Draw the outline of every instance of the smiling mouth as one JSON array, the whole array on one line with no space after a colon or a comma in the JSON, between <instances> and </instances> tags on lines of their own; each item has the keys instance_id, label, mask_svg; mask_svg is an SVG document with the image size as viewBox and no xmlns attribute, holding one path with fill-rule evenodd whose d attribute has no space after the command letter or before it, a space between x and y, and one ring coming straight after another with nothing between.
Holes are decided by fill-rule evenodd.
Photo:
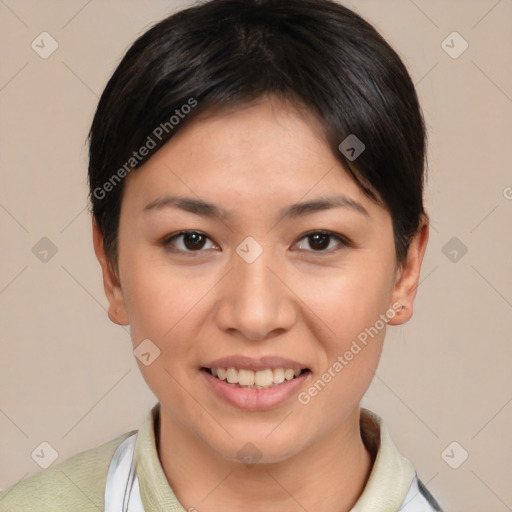
<instances>
[{"instance_id":1,"label":"smiling mouth","mask_svg":"<svg viewBox=\"0 0 512 512\"><path fill-rule=\"evenodd\" d=\"M235 387L250 389L269 389L285 382L293 380L306 373L311 371L307 368L271 368L255 371L248 369L238 368L210 368L202 367L201 370L206 372L219 380L223 381Z\"/></svg>"}]
</instances>

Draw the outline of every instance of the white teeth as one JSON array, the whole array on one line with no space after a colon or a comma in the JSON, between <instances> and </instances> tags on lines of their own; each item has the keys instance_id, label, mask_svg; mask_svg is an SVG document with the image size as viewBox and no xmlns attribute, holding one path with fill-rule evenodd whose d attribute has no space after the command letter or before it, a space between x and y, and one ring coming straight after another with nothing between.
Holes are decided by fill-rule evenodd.
<instances>
[{"instance_id":1,"label":"white teeth","mask_svg":"<svg viewBox=\"0 0 512 512\"><path fill-rule=\"evenodd\" d=\"M284 372L284 376L286 380L290 380L294 378L294 370L292 369L286 369Z\"/></svg>"},{"instance_id":2,"label":"white teeth","mask_svg":"<svg viewBox=\"0 0 512 512\"><path fill-rule=\"evenodd\" d=\"M283 368L267 369L255 371L247 369L237 369L232 367L226 368L218 367L220 368L211 368L211 374L222 380L227 380L228 383L251 388L265 388L291 380L301 374L301 369L297 368Z\"/></svg>"},{"instance_id":3,"label":"white teeth","mask_svg":"<svg viewBox=\"0 0 512 512\"><path fill-rule=\"evenodd\" d=\"M230 383L238 383L238 371L234 368L227 368L227 382Z\"/></svg>"},{"instance_id":4,"label":"white teeth","mask_svg":"<svg viewBox=\"0 0 512 512\"><path fill-rule=\"evenodd\" d=\"M284 369L282 368L275 368L273 372L273 379L275 383L280 383L284 382L285 378L284 377Z\"/></svg>"},{"instance_id":5,"label":"white teeth","mask_svg":"<svg viewBox=\"0 0 512 512\"><path fill-rule=\"evenodd\" d=\"M253 371L244 369L240 369L238 372L238 383L243 386L249 386L254 385L255 381L255 374ZM257 383L258 385L262 385L258 382ZM256 381L258 380L256 377Z\"/></svg>"},{"instance_id":6,"label":"white teeth","mask_svg":"<svg viewBox=\"0 0 512 512\"><path fill-rule=\"evenodd\" d=\"M259 386L269 386L273 384L273 373L271 369L267 369L265 370L260 370L255 372L255 384ZM242 384L242 382L239 383Z\"/></svg>"}]
</instances>

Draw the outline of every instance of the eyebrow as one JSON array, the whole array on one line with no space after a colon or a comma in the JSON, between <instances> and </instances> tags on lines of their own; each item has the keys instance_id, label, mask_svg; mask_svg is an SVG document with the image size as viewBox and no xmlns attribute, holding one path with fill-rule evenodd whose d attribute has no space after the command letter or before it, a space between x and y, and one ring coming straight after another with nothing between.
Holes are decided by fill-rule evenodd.
<instances>
[{"instance_id":1,"label":"eyebrow","mask_svg":"<svg viewBox=\"0 0 512 512\"><path fill-rule=\"evenodd\" d=\"M338 207L346 208L358 212L363 215L369 217L369 213L363 205L347 196L341 195L336 196L320 197L311 201L295 203L285 208L281 209L277 216L277 221L301 217L320 211L326 210ZM176 208L201 216L210 218L217 217L225 220L229 220L234 216L229 211L219 206L197 198L178 196L164 196L156 199L145 206L143 210L145 212L167 208Z\"/></svg>"}]
</instances>

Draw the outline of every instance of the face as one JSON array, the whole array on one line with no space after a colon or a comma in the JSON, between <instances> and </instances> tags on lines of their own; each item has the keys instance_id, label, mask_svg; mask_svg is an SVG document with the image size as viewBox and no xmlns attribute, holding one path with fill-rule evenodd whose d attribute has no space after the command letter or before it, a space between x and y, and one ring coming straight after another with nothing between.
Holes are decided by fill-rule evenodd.
<instances>
[{"instance_id":1,"label":"face","mask_svg":"<svg viewBox=\"0 0 512 512\"><path fill-rule=\"evenodd\" d=\"M318 134L322 131L314 118L276 100L265 99L246 107L205 118L197 118L175 136L141 168L126 177L119 227L119 280L106 285L113 321L130 324L134 349L147 339L151 364L138 363L145 380L160 402L164 419L193 434L198 441L223 458L235 460L239 449L250 440L266 461L284 460L340 431L358 411L359 402L370 383L381 352L386 323L400 323L392 303L412 299L398 286L391 215L364 195ZM259 383L270 388L251 389L219 379L227 368L227 379ZM266 378L282 379L279 368L303 371L295 378L276 384ZM334 201L320 208L314 206L289 208L294 204L324 201L330 197ZM420 264L408 274L411 289ZM222 368L216 378L206 369ZM191 200L179 203L175 197Z\"/></svg>"}]
</instances>

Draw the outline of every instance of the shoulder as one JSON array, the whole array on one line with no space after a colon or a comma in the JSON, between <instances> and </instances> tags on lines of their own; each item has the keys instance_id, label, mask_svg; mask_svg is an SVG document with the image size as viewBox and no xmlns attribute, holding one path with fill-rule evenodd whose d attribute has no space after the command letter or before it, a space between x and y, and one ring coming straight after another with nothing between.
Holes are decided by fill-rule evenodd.
<instances>
[{"instance_id":1,"label":"shoulder","mask_svg":"<svg viewBox=\"0 0 512 512\"><path fill-rule=\"evenodd\" d=\"M5 512L54 512L76 510L83 512L97 512L104 509L104 494L106 478L113 453L122 441L131 435L133 430L97 447L79 453L56 465L33 475L13 485L0 493L0 511Z\"/></svg>"}]
</instances>

